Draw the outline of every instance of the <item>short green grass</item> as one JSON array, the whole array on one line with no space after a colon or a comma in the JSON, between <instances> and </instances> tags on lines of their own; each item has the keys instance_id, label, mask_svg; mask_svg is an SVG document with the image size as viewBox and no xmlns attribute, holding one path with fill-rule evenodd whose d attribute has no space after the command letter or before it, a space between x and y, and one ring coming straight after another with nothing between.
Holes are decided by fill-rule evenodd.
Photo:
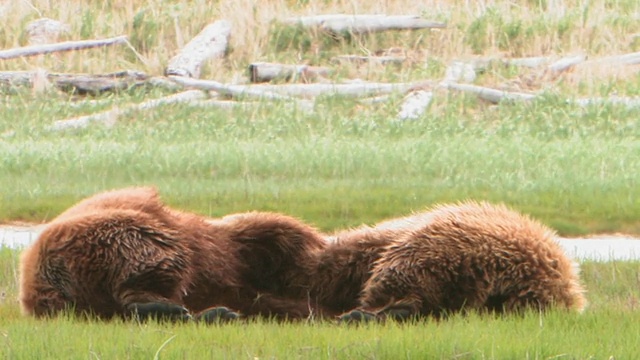
<instances>
[{"instance_id":1,"label":"short green grass","mask_svg":"<svg viewBox=\"0 0 640 360\"><path fill-rule=\"evenodd\" d=\"M55 119L85 114L87 107L69 108L54 97L19 94L5 97L7 113L0 121L0 132L13 131L0 141L0 220L47 221L83 197L103 190L132 185L155 185L171 205L211 216L256 209L279 211L298 216L326 230L372 222L420 210L435 203L472 199L504 202L545 222L565 235L619 231L640 234L640 156L638 111L613 106L582 109L559 101L551 94L531 104L518 104L487 107L468 97L437 96L439 104L418 120L402 122L394 120L400 98L378 107L365 107L349 99L327 98L318 102L314 113L305 113L280 103L262 104L252 108L228 110L191 108L180 104L125 116L110 130L98 124L83 130L53 133L44 129ZM114 103L139 100L138 92L112 99Z\"/></svg>"},{"instance_id":2,"label":"short green grass","mask_svg":"<svg viewBox=\"0 0 640 360\"><path fill-rule=\"evenodd\" d=\"M637 339L640 334L639 288L640 262L582 262L582 274L590 304L583 314L554 311L542 314L533 311L520 316L457 315L442 321L427 320L410 324L375 324L360 326L346 326L327 321L313 321L297 323L275 323L267 321L210 326L189 323L181 324L138 323L117 321L105 322L81 320L66 316L45 320L21 317L16 299L17 283L15 271L19 251L2 248L0 252L0 290L3 295L0 301L0 357L14 359L30 358L150 359L202 358L221 359L396 359L400 358L469 359L620 359L635 358L640 351Z\"/></svg>"},{"instance_id":3,"label":"short green grass","mask_svg":"<svg viewBox=\"0 0 640 360\"><path fill-rule=\"evenodd\" d=\"M470 96L437 90L429 110L416 121L395 121L403 96L395 93L388 101L372 105L335 97L321 98L309 114L278 101L230 110L173 105L123 116L112 129L96 125L83 130L55 133L45 130L53 121L88 114L168 94L161 90L144 88L90 98L48 91L0 88L0 221L48 221L77 201L98 191L133 185L154 185L170 205L210 216L250 210L271 210L293 214L327 231L402 215L439 203L471 199L503 202L535 217L567 236L610 231L640 234L640 110L605 104L581 108L565 100L581 97L640 96L637 67L584 66L555 78L527 69L494 65L478 75L476 84L522 91L542 91L544 95L533 103L490 106ZM450 61L533 56L561 57L582 52L594 58L638 51L640 26L636 18L640 4L634 0L499 1L351 1L233 0L180 2L152 0L72 1L29 0L0 3L0 49L28 45L24 25L42 16L69 23L70 31L59 40L91 39L127 34L131 45L1 61L0 70L103 73L132 68L161 76L168 60L209 22L225 17L234 26L226 59L206 62L202 78L233 82L244 79L248 63L261 60L332 67L331 81L355 78L372 81L441 80ZM583 315L554 312L516 317L456 316L445 321L348 327L326 322L291 324L258 323L207 327L190 324L174 325L84 321L67 317L39 321L21 317L16 299L18 251L0 248L0 357L14 359L50 358L131 359L167 358L274 359L416 359L631 359L640 354L639 262L581 263L590 305ZM447 29L354 36L338 39L316 31L305 32L286 27L277 20L287 17L331 13L422 14L425 18L448 22ZM333 65L330 57L347 54L376 54L388 51L408 57L403 66Z\"/></svg>"}]
</instances>

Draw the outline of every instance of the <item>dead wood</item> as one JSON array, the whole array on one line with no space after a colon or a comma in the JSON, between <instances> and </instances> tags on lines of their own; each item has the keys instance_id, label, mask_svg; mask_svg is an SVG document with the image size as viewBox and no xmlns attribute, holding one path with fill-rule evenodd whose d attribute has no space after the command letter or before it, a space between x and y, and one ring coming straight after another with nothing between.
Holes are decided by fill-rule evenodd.
<instances>
[{"instance_id":1,"label":"dead wood","mask_svg":"<svg viewBox=\"0 0 640 360\"><path fill-rule=\"evenodd\" d=\"M149 78L146 74L136 71L126 70L123 71L105 74L93 74L43 73L46 80L57 88L63 91L79 94L98 94L106 92L114 92L145 84ZM35 86L36 78L42 77L42 72L36 71L10 71L8 72L0 72L0 86L16 87L21 86L31 87Z\"/></svg>"},{"instance_id":2,"label":"dead wood","mask_svg":"<svg viewBox=\"0 0 640 360\"><path fill-rule=\"evenodd\" d=\"M225 20L219 20L207 26L178 52L179 53L170 60L165 70L165 75L172 75L196 78L200 77L201 68L203 63L207 60L213 58L221 58L225 55L231 30L231 23Z\"/></svg>"},{"instance_id":3,"label":"dead wood","mask_svg":"<svg viewBox=\"0 0 640 360\"><path fill-rule=\"evenodd\" d=\"M496 104L505 101L528 101L533 99L537 96L534 94L515 92L510 92L484 87L474 85L453 83L449 83L444 85L450 89L456 90L473 94L486 101Z\"/></svg>"},{"instance_id":4,"label":"dead wood","mask_svg":"<svg viewBox=\"0 0 640 360\"><path fill-rule=\"evenodd\" d=\"M295 18L289 18L285 20L286 23L309 28L313 28L317 27L333 33L346 33L359 34L392 30L412 30L432 28L446 28L445 23L426 20L414 15L359 15L332 14L328 15L310 16Z\"/></svg>"},{"instance_id":5,"label":"dead wood","mask_svg":"<svg viewBox=\"0 0 640 360\"><path fill-rule=\"evenodd\" d=\"M406 57L392 56L369 56L347 55L341 55L332 57L330 61L337 64L344 63L355 63L359 64L368 63L385 65L388 64L401 64L406 61Z\"/></svg>"},{"instance_id":6,"label":"dead wood","mask_svg":"<svg viewBox=\"0 0 640 360\"><path fill-rule=\"evenodd\" d=\"M52 125L48 127L48 130L55 131L84 128L88 126L92 123L101 123L107 126L112 126L116 122L118 117L125 113L136 110L146 110L167 104L183 102L191 102L207 98L207 93L196 90L191 90L161 98L149 100L139 104L131 104L122 108L116 107L103 112L67 119L55 121Z\"/></svg>"},{"instance_id":7,"label":"dead wood","mask_svg":"<svg viewBox=\"0 0 640 360\"><path fill-rule=\"evenodd\" d=\"M4 50L0 50L0 59L6 60L8 59L45 54L56 52L69 51L101 47L119 44L123 44L127 42L127 36L120 36L106 39L96 40L91 40L71 41L47 44L22 47Z\"/></svg>"},{"instance_id":8,"label":"dead wood","mask_svg":"<svg viewBox=\"0 0 640 360\"><path fill-rule=\"evenodd\" d=\"M305 82L311 81L321 77L325 77L330 73L330 69L325 67L320 67L305 65L292 65L263 62L256 62L249 65L249 69L250 81L254 83L268 82L274 80L284 80L288 81L294 79L299 79Z\"/></svg>"},{"instance_id":9,"label":"dead wood","mask_svg":"<svg viewBox=\"0 0 640 360\"><path fill-rule=\"evenodd\" d=\"M405 97L398 115L398 119L403 120L411 120L416 119L422 115L426 110L430 104L432 100L433 96L433 92L424 90L419 90L408 93Z\"/></svg>"}]
</instances>

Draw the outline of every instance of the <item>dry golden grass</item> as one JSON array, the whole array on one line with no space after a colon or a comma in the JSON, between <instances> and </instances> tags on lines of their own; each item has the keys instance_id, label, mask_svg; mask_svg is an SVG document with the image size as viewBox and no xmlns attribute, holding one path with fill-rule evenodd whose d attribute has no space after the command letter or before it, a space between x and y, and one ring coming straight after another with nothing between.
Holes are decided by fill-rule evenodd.
<instances>
[{"instance_id":1,"label":"dry golden grass","mask_svg":"<svg viewBox=\"0 0 640 360\"><path fill-rule=\"evenodd\" d=\"M61 35L60 40L74 40L129 35L132 47L123 46L0 61L0 70L32 70L42 68L52 72L108 72L126 69L137 69L156 75L162 74L166 62L208 23L218 19L226 19L233 24L228 57L223 61L212 60L204 69L203 77L226 81L240 81L246 74L246 66L253 61L280 61L324 65L330 55L344 53L371 54L396 46L409 55L411 62L400 71L366 67L348 67L338 72L339 76L356 76L373 80L395 80L438 75L443 69L426 69L426 63L446 64L453 60L494 57L548 56L554 58L577 53L587 54L591 59L635 51L639 46L640 23L636 19L640 6L635 0L557 0L495 1L441 0L419 1L393 0L375 2L360 0L313 1L297 0L222 0L215 2L199 0L189 2L150 0L114 0L101 2L90 0L1 0L0 17L4 26L0 31L0 49L28 45L28 40L24 28L30 21L43 17L59 20L69 26L69 32ZM410 33L371 35L354 37L349 41L333 42L318 34L305 35L309 43L306 47L291 46L288 52L276 52L274 39L279 37L281 44L296 35L273 22L287 17L323 14L329 13L365 14L372 13L401 14L418 14L425 18L448 22L447 29L417 31ZM628 78L637 72L632 66L619 71L608 66L594 72L589 66L570 74L570 84L586 82L588 91L598 82ZM501 84L500 76L490 75L483 83Z\"/></svg>"}]
</instances>

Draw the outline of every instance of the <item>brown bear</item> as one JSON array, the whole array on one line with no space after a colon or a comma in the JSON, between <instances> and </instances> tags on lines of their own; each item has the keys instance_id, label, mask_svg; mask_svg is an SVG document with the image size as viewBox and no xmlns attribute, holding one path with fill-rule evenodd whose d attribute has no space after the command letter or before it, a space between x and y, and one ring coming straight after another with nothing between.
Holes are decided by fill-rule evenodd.
<instances>
[{"instance_id":1,"label":"brown bear","mask_svg":"<svg viewBox=\"0 0 640 360\"><path fill-rule=\"evenodd\" d=\"M459 204L438 206L429 211L381 223L373 227L364 227L336 234L332 239L332 243L321 253L316 261L311 294L326 311L336 313L345 312L340 319L350 321L389 318L401 319L423 316L439 316L467 309L498 312L518 312L526 308L544 309L555 306L581 311L585 305L584 291L580 284L576 267L556 242L553 231L528 217L510 210L504 206L485 203L467 202Z\"/></svg>"},{"instance_id":2,"label":"brown bear","mask_svg":"<svg viewBox=\"0 0 640 360\"><path fill-rule=\"evenodd\" d=\"M153 188L129 188L96 195L82 201L61 214L48 225L33 245L25 250L21 257L20 272L20 301L23 312L37 316L52 314L69 308L79 314L93 314L102 318L127 317L136 312L143 316L165 317L174 319L189 318L189 312L196 313L212 307L228 307L245 315L261 315L279 318L308 316L311 310L304 299L308 297L310 267L317 253L327 247L324 238L313 228L294 218L278 214L254 212L213 219L173 210L162 203ZM222 316L217 308L205 316Z\"/></svg>"}]
</instances>

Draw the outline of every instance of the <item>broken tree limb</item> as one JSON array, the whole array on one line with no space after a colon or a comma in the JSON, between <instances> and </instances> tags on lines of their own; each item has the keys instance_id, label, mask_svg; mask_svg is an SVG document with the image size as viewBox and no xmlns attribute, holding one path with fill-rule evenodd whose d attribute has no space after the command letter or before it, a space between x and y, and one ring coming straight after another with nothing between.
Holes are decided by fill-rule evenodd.
<instances>
[{"instance_id":1,"label":"broken tree limb","mask_svg":"<svg viewBox=\"0 0 640 360\"><path fill-rule=\"evenodd\" d=\"M127 42L127 35L120 36L106 39L96 40L92 40L70 41L57 43L38 45L9 49L0 51L0 59L3 60L21 57L31 56L56 52L69 51L101 47L119 44L123 44Z\"/></svg>"},{"instance_id":2,"label":"broken tree limb","mask_svg":"<svg viewBox=\"0 0 640 360\"><path fill-rule=\"evenodd\" d=\"M402 83L381 83L359 82L340 84L335 83L295 84L289 84L273 85L269 84L263 85L252 85L243 87L252 89L290 96L295 96L311 98L323 95L335 95L351 97L364 97L399 92L403 93L413 88L423 85L430 85L430 82Z\"/></svg>"},{"instance_id":3,"label":"broken tree limb","mask_svg":"<svg viewBox=\"0 0 640 360\"><path fill-rule=\"evenodd\" d=\"M589 98L572 100L568 100L568 103L575 104L584 107L595 105L620 105L624 106L628 109L640 108L640 97L623 97L613 96L608 98Z\"/></svg>"},{"instance_id":4,"label":"broken tree limb","mask_svg":"<svg viewBox=\"0 0 640 360\"><path fill-rule=\"evenodd\" d=\"M201 91L195 90L191 90L161 98L149 100L142 103L129 105L123 108L115 107L109 110L103 112L67 119L55 121L50 127L46 128L51 131L57 131L71 129L85 128L92 123L101 123L107 126L112 126L117 120L118 116L131 111L138 110L145 110L167 104L183 102L190 102L207 98L207 94Z\"/></svg>"},{"instance_id":5,"label":"broken tree limb","mask_svg":"<svg viewBox=\"0 0 640 360\"><path fill-rule=\"evenodd\" d=\"M334 14L330 15L309 16L296 18L289 18L285 20L286 23L310 28L317 27L335 33L346 33L359 34L392 30L412 30L432 28L446 28L445 23L426 20L414 15L356 15Z\"/></svg>"},{"instance_id":6,"label":"broken tree limb","mask_svg":"<svg viewBox=\"0 0 640 360\"><path fill-rule=\"evenodd\" d=\"M306 65L291 65L263 62L256 62L249 65L249 69L250 81L254 83L267 82L274 80L289 80L299 78L306 82L320 77L325 77L330 73L330 69L325 67L318 67Z\"/></svg>"},{"instance_id":7,"label":"broken tree limb","mask_svg":"<svg viewBox=\"0 0 640 360\"><path fill-rule=\"evenodd\" d=\"M562 58L554 62L547 67L547 69L553 72L559 73L565 71L574 66L583 62L587 60L587 56L583 54L572 56Z\"/></svg>"},{"instance_id":8,"label":"broken tree limb","mask_svg":"<svg viewBox=\"0 0 640 360\"><path fill-rule=\"evenodd\" d=\"M398 120L412 120L416 119L422 115L426 110L430 104L433 97L433 92L424 90L419 90L408 93L405 97L398 115Z\"/></svg>"},{"instance_id":9,"label":"broken tree limb","mask_svg":"<svg viewBox=\"0 0 640 360\"><path fill-rule=\"evenodd\" d=\"M529 101L535 98L535 94L502 91L500 90L484 87L473 85L453 83L443 85L450 89L469 93L473 94L486 101L496 104L505 101Z\"/></svg>"},{"instance_id":10,"label":"broken tree limb","mask_svg":"<svg viewBox=\"0 0 640 360\"><path fill-rule=\"evenodd\" d=\"M209 80L202 80L176 76L170 76L169 78L184 87L210 91L214 91L221 94L235 98L241 98L245 97L263 99L289 101L297 104L302 110L309 111L313 108L313 104L309 102L288 96L275 93L257 86L250 86L225 84Z\"/></svg>"},{"instance_id":11,"label":"broken tree limb","mask_svg":"<svg viewBox=\"0 0 640 360\"><path fill-rule=\"evenodd\" d=\"M606 57L599 59L594 60L594 62L603 62L615 64L626 65L633 65L640 64L640 52L631 53L622 55L618 55Z\"/></svg>"},{"instance_id":12,"label":"broken tree limb","mask_svg":"<svg viewBox=\"0 0 640 360\"><path fill-rule=\"evenodd\" d=\"M401 64L406 61L406 57L392 56L369 56L347 55L339 55L331 58L330 62L339 64L347 62L348 63L356 63L360 64L367 63L379 64L383 65L390 64Z\"/></svg>"},{"instance_id":13,"label":"broken tree limb","mask_svg":"<svg viewBox=\"0 0 640 360\"><path fill-rule=\"evenodd\" d=\"M207 26L178 52L179 53L170 60L165 70L167 76L172 75L188 77L199 78L203 62L212 58L221 58L225 55L231 30L231 23L225 20L219 20Z\"/></svg>"},{"instance_id":14,"label":"broken tree limb","mask_svg":"<svg viewBox=\"0 0 640 360\"><path fill-rule=\"evenodd\" d=\"M50 73L35 71L0 72L0 85L12 87L21 86L33 87L38 76L44 76L46 80L62 91L84 94L88 93L95 94L122 90L141 85L145 83L148 79L147 75L138 71L126 70L123 71L105 74L84 74Z\"/></svg>"}]
</instances>

